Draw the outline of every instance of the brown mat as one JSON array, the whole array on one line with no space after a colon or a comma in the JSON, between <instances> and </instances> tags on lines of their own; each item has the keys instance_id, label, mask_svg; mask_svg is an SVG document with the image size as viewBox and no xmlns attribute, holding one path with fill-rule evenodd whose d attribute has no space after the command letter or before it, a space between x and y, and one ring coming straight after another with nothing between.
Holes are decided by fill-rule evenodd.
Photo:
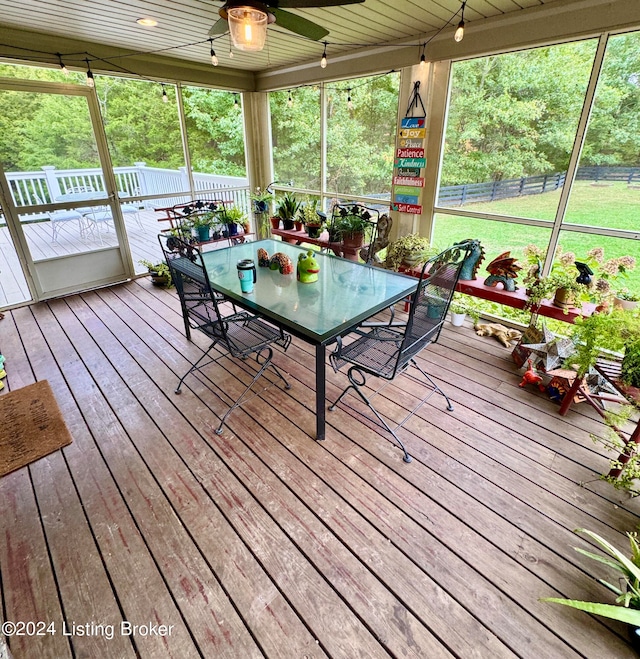
<instances>
[{"instance_id":1,"label":"brown mat","mask_svg":"<svg viewBox=\"0 0 640 659\"><path fill-rule=\"evenodd\" d=\"M73 442L48 381L44 380L0 396L0 477Z\"/></svg>"}]
</instances>

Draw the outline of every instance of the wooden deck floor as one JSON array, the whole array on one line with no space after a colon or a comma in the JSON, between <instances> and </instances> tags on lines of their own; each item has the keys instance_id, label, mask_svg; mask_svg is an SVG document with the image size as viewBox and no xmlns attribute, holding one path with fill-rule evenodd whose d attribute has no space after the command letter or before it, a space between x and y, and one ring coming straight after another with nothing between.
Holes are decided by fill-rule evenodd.
<instances>
[{"instance_id":1,"label":"wooden deck floor","mask_svg":"<svg viewBox=\"0 0 640 659\"><path fill-rule=\"evenodd\" d=\"M625 532L637 526L639 505L596 478L608 465L588 436L602 425L581 405L562 419L555 405L536 391L519 389L520 378L505 348L464 328L447 327L439 343L422 352L421 361L451 395L456 411L447 413L441 399L432 399L401 433L415 461L406 465L390 441L343 408L328 414L327 440L314 442L313 353L299 340L275 360L292 376L292 390L269 389L230 416L229 426L220 437L212 431L247 372L227 360L188 380L182 396L172 393L178 377L203 350L203 336L186 342L175 291L152 288L146 279L11 311L0 323L0 349L7 359L7 392L45 378L51 383L74 440L70 446L0 479L0 614L3 620L55 622L55 634L8 639L15 659L161 657L189 658L418 657L503 658L634 657L623 626L537 600L552 595L608 601L608 593L592 579L604 570L571 548L583 542L571 532L578 527L590 528L622 546ZM394 416L411 403L414 386L404 378L388 389L381 407ZM335 397L346 378L329 372L328 396ZM121 621L144 626L133 635L122 634ZM171 628L164 636L146 632L159 623Z\"/></svg>"},{"instance_id":2,"label":"wooden deck floor","mask_svg":"<svg viewBox=\"0 0 640 659\"><path fill-rule=\"evenodd\" d=\"M42 260L116 246L117 241L114 229L107 230L103 228L82 234L79 225L76 221L58 222L56 241L53 241L52 226L48 220L44 222L26 223L23 227L28 245L34 260ZM163 215L150 210L141 210L138 215L140 222L131 214L124 214L126 235L136 272L145 272L147 269L137 263L142 259L155 262L162 259L162 253L156 237L160 230L169 226L166 222L159 223L158 219ZM22 271L17 253L6 225L1 225L0 230L0 308L21 304L31 299L26 280Z\"/></svg>"}]
</instances>

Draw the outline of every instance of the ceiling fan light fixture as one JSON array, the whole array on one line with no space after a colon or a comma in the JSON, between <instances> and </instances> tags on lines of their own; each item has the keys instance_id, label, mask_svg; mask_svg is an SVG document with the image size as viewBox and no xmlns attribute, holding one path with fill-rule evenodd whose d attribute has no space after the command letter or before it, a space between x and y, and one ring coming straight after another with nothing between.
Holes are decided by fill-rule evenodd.
<instances>
[{"instance_id":1,"label":"ceiling fan light fixture","mask_svg":"<svg viewBox=\"0 0 640 659\"><path fill-rule=\"evenodd\" d=\"M246 51L258 51L262 50L265 44L268 21L268 14L260 9L249 5L243 6L228 7L227 12L227 17L230 34L233 46L239 50Z\"/></svg>"}]
</instances>

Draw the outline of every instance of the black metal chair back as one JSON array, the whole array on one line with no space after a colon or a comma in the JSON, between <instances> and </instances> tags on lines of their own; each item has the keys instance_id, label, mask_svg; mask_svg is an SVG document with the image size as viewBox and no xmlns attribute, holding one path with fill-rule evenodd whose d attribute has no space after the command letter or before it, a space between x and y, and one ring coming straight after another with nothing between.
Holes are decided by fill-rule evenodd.
<instances>
[{"instance_id":1,"label":"black metal chair back","mask_svg":"<svg viewBox=\"0 0 640 659\"><path fill-rule=\"evenodd\" d=\"M437 341L448 312L459 277L463 262L470 248L464 243L449 248L426 262L421 273L420 284L413 295L403 341L398 356L396 371L402 369L426 346Z\"/></svg>"},{"instance_id":2,"label":"black metal chair back","mask_svg":"<svg viewBox=\"0 0 640 659\"><path fill-rule=\"evenodd\" d=\"M191 329L198 329L212 340L210 347L191 367L180 380L175 392L180 393L182 384L187 375L221 358L224 354L205 362L205 358L217 344L233 357L241 359L254 355L260 368L242 394L233 404L223 417L216 433L221 434L223 425L230 413L241 404L254 384L269 366L289 390L290 385L272 361L273 353L272 345L277 344L286 351L291 341L290 335L247 312L237 312L234 307L232 314L223 315L220 307L225 298L213 290L200 249L174 236L161 233L158 237L177 292L180 299L187 337L191 339Z\"/></svg>"},{"instance_id":3,"label":"black metal chair back","mask_svg":"<svg viewBox=\"0 0 640 659\"><path fill-rule=\"evenodd\" d=\"M378 234L378 223L380 216L380 210L356 202L351 203L337 204L333 207L331 217L328 228L330 242L333 237L338 237L338 241L341 239L337 233L338 228L342 219L350 215L356 215L360 217L365 221L364 246L361 251L361 255L366 263L371 263L374 256L374 246L376 242Z\"/></svg>"},{"instance_id":4,"label":"black metal chair back","mask_svg":"<svg viewBox=\"0 0 640 659\"><path fill-rule=\"evenodd\" d=\"M409 420L434 392L446 398L448 411L453 409L451 402L443 391L415 360L419 352L438 339L455 290L463 263L471 249L471 242L455 245L439 254L424 265L418 286L412 297L411 307L406 323L385 322L365 322L354 333L358 338L345 345L339 338L336 349L329 357L336 372L346 365L350 365L347 375L350 383L328 409L333 410L349 390L353 390L374 414L379 424L391 433L404 453L404 461L411 462L410 457L396 431ZM422 374L428 386L428 393L413 410L398 424L391 427L370 401L377 392L367 397L365 393L366 375L371 375L391 381L398 375L404 373L410 365Z\"/></svg>"}]
</instances>

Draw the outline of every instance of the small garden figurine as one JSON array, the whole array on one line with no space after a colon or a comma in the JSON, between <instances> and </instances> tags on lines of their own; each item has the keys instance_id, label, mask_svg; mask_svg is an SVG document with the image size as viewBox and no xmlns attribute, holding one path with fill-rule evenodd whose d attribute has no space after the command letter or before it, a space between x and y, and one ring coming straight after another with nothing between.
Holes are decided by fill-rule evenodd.
<instances>
[{"instance_id":1,"label":"small garden figurine","mask_svg":"<svg viewBox=\"0 0 640 659\"><path fill-rule=\"evenodd\" d=\"M319 266L313 255L313 251L309 250L306 254L300 254L298 258L297 269L297 279L302 283L312 283L318 281L319 271L320 271Z\"/></svg>"},{"instance_id":2,"label":"small garden figurine","mask_svg":"<svg viewBox=\"0 0 640 659\"><path fill-rule=\"evenodd\" d=\"M510 252L508 251L501 254L491 261L486 268L490 275L484 280L484 285L492 287L496 287L497 283L502 283L505 291L514 292L517 288L515 285L515 280L521 267L517 263L515 258L510 257Z\"/></svg>"}]
</instances>

